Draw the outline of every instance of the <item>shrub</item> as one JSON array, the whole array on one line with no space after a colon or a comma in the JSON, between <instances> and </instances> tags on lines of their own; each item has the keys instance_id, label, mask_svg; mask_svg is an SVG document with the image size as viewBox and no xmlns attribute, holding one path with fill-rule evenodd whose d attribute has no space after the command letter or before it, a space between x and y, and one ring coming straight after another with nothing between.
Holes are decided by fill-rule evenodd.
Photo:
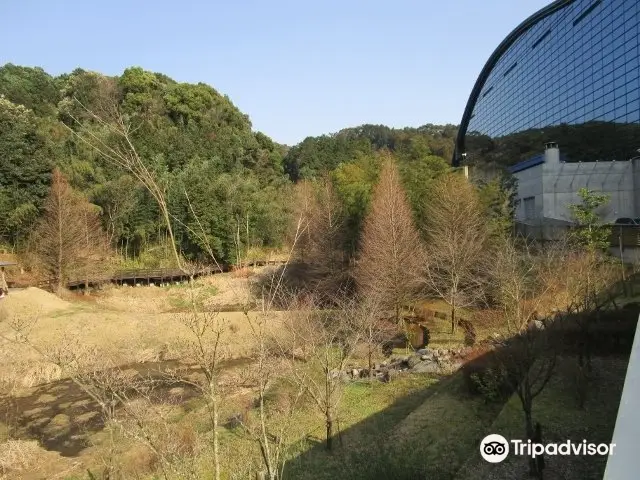
<instances>
[{"instance_id":1,"label":"shrub","mask_svg":"<svg viewBox=\"0 0 640 480\"><path fill-rule=\"evenodd\" d=\"M505 388L505 381L507 373L505 368L501 365L498 365L493 367L487 368L483 373L474 373L470 374L470 379L476 384L477 392L482 395L487 403L499 402L508 398L508 392L509 388Z\"/></svg>"},{"instance_id":2,"label":"shrub","mask_svg":"<svg viewBox=\"0 0 640 480\"><path fill-rule=\"evenodd\" d=\"M481 395L488 401L500 401L509 397L513 392L513 387L516 383L515 378L515 373L510 371L504 366L499 361L494 351L486 351L468 361L462 368L463 376L467 390L471 395Z\"/></svg>"}]
</instances>

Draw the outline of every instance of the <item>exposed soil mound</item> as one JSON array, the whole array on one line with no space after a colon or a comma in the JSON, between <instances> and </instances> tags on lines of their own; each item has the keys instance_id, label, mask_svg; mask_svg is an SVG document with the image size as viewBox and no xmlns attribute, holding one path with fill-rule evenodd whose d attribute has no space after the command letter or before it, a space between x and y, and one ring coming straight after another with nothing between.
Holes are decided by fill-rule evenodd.
<instances>
[{"instance_id":1,"label":"exposed soil mound","mask_svg":"<svg viewBox=\"0 0 640 480\"><path fill-rule=\"evenodd\" d=\"M48 314L55 311L68 308L71 304L50 293L35 287L29 287L23 290L11 292L8 296L0 300L0 309L11 316L20 315L34 316L35 315Z\"/></svg>"}]
</instances>

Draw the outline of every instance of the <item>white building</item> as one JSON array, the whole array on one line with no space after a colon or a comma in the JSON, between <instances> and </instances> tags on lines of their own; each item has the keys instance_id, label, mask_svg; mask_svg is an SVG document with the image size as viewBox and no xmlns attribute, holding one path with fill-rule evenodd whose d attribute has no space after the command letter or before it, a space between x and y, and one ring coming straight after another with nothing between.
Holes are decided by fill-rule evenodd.
<instances>
[{"instance_id":1,"label":"white building","mask_svg":"<svg viewBox=\"0 0 640 480\"><path fill-rule=\"evenodd\" d=\"M557 143L547 143L543 154L517 164L509 169L518 180L516 221L531 225L547 225L573 221L568 205L580 203L579 189L585 187L591 190L608 194L611 200L598 212L604 222L614 222L616 218L626 217L635 218L640 216L640 168L639 159L623 161L563 162Z\"/></svg>"}]
</instances>

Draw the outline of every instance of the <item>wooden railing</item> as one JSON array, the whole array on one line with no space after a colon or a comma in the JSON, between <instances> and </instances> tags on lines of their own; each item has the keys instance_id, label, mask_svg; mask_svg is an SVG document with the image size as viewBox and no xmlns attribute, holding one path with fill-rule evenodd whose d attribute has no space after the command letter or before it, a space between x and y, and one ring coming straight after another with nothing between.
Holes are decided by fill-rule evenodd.
<instances>
[{"instance_id":1,"label":"wooden railing","mask_svg":"<svg viewBox=\"0 0 640 480\"><path fill-rule=\"evenodd\" d=\"M142 269L122 270L116 271L109 275L105 275L101 277L91 277L88 279L78 279L67 282L67 288L73 289L74 288L84 287L87 283L91 286L110 283L122 285L123 284L159 284L176 281L183 281L189 279L191 275L182 270L175 268L165 268L163 269ZM203 276L226 272L232 269L230 265L222 265L220 266L212 266L203 268L193 273L193 278ZM285 261L273 260L256 260L243 264L244 267L250 267L281 264Z\"/></svg>"},{"instance_id":2,"label":"wooden railing","mask_svg":"<svg viewBox=\"0 0 640 480\"><path fill-rule=\"evenodd\" d=\"M120 285L127 284L133 285L138 284L149 285L188 280L191 275L177 268L161 268L159 269L137 269L119 270L99 276L93 275L88 278L77 278L66 282L66 287L71 289L82 288L88 283L89 286L96 286L111 283ZM22 288L30 286L35 286L41 288L50 289L56 286L56 280L52 278L38 281L34 283L30 282L26 283L20 282L19 284L8 279L9 286L13 288ZM211 266L203 268L194 273L193 276L197 277L225 272L232 270L236 266L226 265L219 266ZM285 260L278 260L268 259L266 260L255 260L243 263L242 267L254 267L259 266L284 264Z\"/></svg>"},{"instance_id":3,"label":"wooden railing","mask_svg":"<svg viewBox=\"0 0 640 480\"><path fill-rule=\"evenodd\" d=\"M192 276L196 277L224 272L224 268L212 267L208 267L199 270L191 274L182 270L174 268L156 269L143 269L123 270L117 271L112 274L99 277L91 277L87 279L78 279L67 282L67 287L71 289L88 285L96 285L109 283L122 284L133 284L144 283L148 284L187 280Z\"/></svg>"}]
</instances>

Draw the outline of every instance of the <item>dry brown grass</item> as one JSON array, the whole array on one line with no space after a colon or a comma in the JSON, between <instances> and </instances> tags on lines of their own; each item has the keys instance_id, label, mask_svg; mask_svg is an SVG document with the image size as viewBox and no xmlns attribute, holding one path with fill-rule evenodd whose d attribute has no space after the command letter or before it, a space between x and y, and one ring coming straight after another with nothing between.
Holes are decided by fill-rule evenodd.
<instances>
[{"instance_id":1,"label":"dry brown grass","mask_svg":"<svg viewBox=\"0 0 640 480\"><path fill-rule=\"evenodd\" d=\"M143 444L136 444L129 448L124 454L122 458L122 469L124 473L133 478L143 475L148 475L156 471L159 465L159 460L157 455L153 452L151 448Z\"/></svg>"},{"instance_id":2,"label":"dry brown grass","mask_svg":"<svg viewBox=\"0 0 640 480\"><path fill-rule=\"evenodd\" d=\"M247 267L233 267L232 270L231 274L233 278L248 278L253 275L253 270Z\"/></svg>"},{"instance_id":3,"label":"dry brown grass","mask_svg":"<svg viewBox=\"0 0 640 480\"><path fill-rule=\"evenodd\" d=\"M29 469L37 458L41 450L37 441L8 440L0 445L0 471L5 475L12 472L18 472Z\"/></svg>"},{"instance_id":4,"label":"dry brown grass","mask_svg":"<svg viewBox=\"0 0 640 480\"><path fill-rule=\"evenodd\" d=\"M187 299L194 293L203 292L207 304L241 304L250 296L246 279L234 278L230 273L199 279L193 289L185 285L166 287L108 287L87 297L72 293L67 296L68 302L45 291L33 288L13 293L0 303L0 385L4 391L20 395L26 389L61 379L63 375L59 367L44 360L40 354L26 345L16 343L12 324L18 317L28 324L30 341L44 349L56 348L72 341L97 350L112 363L118 365L151 362L181 358L190 335L176 313L168 313L171 308L169 298L174 297ZM244 357L250 353L254 340L244 312L223 312L217 316L228 323L228 349L231 357ZM272 315L273 329L279 328L281 315L277 311Z\"/></svg>"},{"instance_id":5,"label":"dry brown grass","mask_svg":"<svg viewBox=\"0 0 640 480\"><path fill-rule=\"evenodd\" d=\"M38 445L37 441L9 440L0 444L0 480L11 480L52 479L63 478L71 471L77 467L77 462L61 457L57 453L47 451Z\"/></svg>"}]
</instances>

